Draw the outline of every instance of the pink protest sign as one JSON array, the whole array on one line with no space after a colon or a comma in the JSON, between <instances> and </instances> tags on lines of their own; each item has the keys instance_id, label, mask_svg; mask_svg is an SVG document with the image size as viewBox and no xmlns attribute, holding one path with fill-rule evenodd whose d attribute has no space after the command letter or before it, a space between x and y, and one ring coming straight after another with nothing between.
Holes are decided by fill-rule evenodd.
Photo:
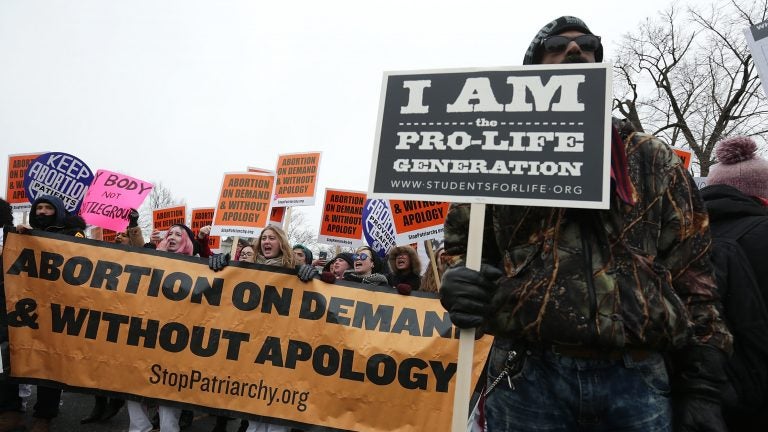
<instances>
[{"instance_id":1,"label":"pink protest sign","mask_svg":"<svg viewBox=\"0 0 768 432\"><path fill-rule=\"evenodd\" d=\"M116 231L123 232L129 223L129 213L132 208L137 209L151 191L153 187L152 183L143 181L126 175L106 170L98 170L94 179L90 186L81 206L80 213L84 220L89 224Z\"/></svg>"}]
</instances>

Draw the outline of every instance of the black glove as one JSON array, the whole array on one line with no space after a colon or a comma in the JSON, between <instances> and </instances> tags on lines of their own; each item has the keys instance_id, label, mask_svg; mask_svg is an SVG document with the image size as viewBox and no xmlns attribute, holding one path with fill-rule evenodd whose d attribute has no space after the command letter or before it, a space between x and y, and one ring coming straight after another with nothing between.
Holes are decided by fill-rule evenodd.
<instances>
[{"instance_id":1,"label":"black glove","mask_svg":"<svg viewBox=\"0 0 768 432\"><path fill-rule=\"evenodd\" d=\"M135 227L139 226L138 225L139 212L135 209L131 208L129 215L129 222L128 227L130 228Z\"/></svg>"},{"instance_id":2,"label":"black glove","mask_svg":"<svg viewBox=\"0 0 768 432\"><path fill-rule=\"evenodd\" d=\"M230 253L224 254L212 254L209 258L209 268L215 271L220 271L229 264L230 258Z\"/></svg>"},{"instance_id":3,"label":"black glove","mask_svg":"<svg viewBox=\"0 0 768 432\"><path fill-rule=\"evenodd\" d=\"M319 274L318 270L314 267L310 265L306 264L301 265L296 267L297 273L298 278L303 282L307 282L309 281Z\"/></svg>"},{"instance_id":4,"label":"black glove","mask_svg":"<svg viewBox=\"0 0 768 432\"><path fill-rule=\"evenodd\" d=\"M675 358L675 369L680 369L673 380L673 415L675 432L728 432L721 413L721 393L726 380L724 368L727 359L725 353L712 346L703 345L689 348L683 353Z\"/></svg>"},{"instance_id":5,"label":"black glove","mask_svg":"<svg viewBox=\"0 0 768 432\"><path fill-rule=\"evenodd\" d=\"M491 298L496 289L496 282L503 274L502 270L490 265L482 264L479 272L463 266L450 267L443 276L440 291L442 305L449 313L450 318L454 325L460 328L472 328L479 327L487 314Z\"/></svg>"}]
</instances>

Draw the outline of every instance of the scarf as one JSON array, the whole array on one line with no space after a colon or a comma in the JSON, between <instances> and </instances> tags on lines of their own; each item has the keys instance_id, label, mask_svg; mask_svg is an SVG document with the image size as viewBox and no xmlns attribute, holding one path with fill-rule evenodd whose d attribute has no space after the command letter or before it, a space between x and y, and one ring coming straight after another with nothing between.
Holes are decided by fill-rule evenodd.
<instances>
[{"instance_id":1,"label":"scarf","mask_svg":"<svg viewBox=\"0 0 768 432\"><path fill-rule=\"evenodd\" d=\"M624 142L622 140L616 127L612 126L611 153L611 164L610 175L618 196L625 203L633 206L636 202L634 188L629 177L626 151Z\"/></svg>"}]
</instances>

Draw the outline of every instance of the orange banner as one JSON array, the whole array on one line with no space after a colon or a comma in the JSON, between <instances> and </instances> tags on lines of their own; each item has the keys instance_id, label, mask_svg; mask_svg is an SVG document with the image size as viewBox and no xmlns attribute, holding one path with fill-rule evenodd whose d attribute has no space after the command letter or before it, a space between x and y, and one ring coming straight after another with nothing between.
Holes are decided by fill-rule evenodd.
<instances>
[{"instance_id":1,"label":"orange banner","mask_svg":"<svg viewBox=\"0 0 768 432\"><path fill-rule=\"evenodd\" d=\"M449 430L458 350L457 332L435 294L417 292L403 297L390 288L369 288L345 282L326 284L317 279L302 284L292 270L235 262L220 272L212 272L203 259L46 233L24 235L12 233L7 236L3 259L10 339L11 376L86 389L100 390L102 394L131 398L140 397L194 405L207 412L242 417L262 416L272 422L306 429L311 425L346 430L375 431L402 431ZM489 337L476 342L475 373L477 377L490 347Z\"/></svg>"},{"instance_id":2,"label":"orange banner","mask_svg":"<svg viewBox=\"0 0 768 432\"><path fill-rule=\"evenodd\" d=\"M367 197L366 193L342 190L326 189L325 198L318 239L318 243L332 244L342 246L355 247L363 245L363 234L362 219L363 207Z\"/></svg>"},{"instance_id":3,"label":"orange banner","mask_svg":"<svg viewBox=\"0 0 768 432\"><path fill-rule=\"evenodd\" d=\"M214 217L212 231L212 235L226 235L244 237L257 237L261 228L265 227L268 222L272 193L275 181L274 173L263 173L249 172L247 173L225 173Z\"/></svg>"},{"instance_id":4,"label":"orange banner","mask_svg":"<svg viewBox=\"0 0 768 432\"><path fill-rule=\"evenodd\" d=\"M181 224L186 225L186 206L182 205L183 206L176 206L153 210L152 219L153 217L153 229L163 231L167 231L173 224Z\"/></svg>"},{"instance_id":5,"label":"orange banner","mask_svg":"<svg viewBox=\"0 0 768 432\"><path fill-rule=\"evenodd\" d=\"M314 205L317 176L321 152L286 154L279 156L276 169L277 175L274 198L272 205L276 207L282 207Z\"/></svg>"},{"instance_id":6,"label":"orange banner","mask_svg":"<svg viewBox=\"0 0 768 432\"><path fill-rule=\"evenodd\" d=\"M200 229L205 226L212 225L213 217L215 210L214 206L209 208L200 208L192 209L190 227L196 237L198 236ZM220 248L220 237L216 236L210 235L208 239L208 245L212 251Z\"/></svg>"},{"instance_id":7,"label":"orange banner","mask_svg":"<svg viewBox=\"0 0 768 432\"><path fill-rule=\"evenodd\" d=\"M27 196L24 186L24 175L28 166L42 153L37 153L33 154L25 154L9 155L5 198L8 203L12 205L13 210L18 211L29 211L31 208L31 203Z\"/></svg>"}]
</instances>

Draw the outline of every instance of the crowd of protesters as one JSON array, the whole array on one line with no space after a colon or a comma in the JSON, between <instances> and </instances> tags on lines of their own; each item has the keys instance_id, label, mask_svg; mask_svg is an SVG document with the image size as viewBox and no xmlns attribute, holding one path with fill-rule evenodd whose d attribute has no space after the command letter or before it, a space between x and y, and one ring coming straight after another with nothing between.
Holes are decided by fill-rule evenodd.
<instances>
[{"instance_id":1,"label":"crowd of protesters","mask_svg":"<svg viewBox=\"0 0 768 432\"><path fill-rule=\"evenodd\" d=\"M420 259L413 246L401 246L394 248L383 258L367 245L348 252L339 251L332 259L315 259L312 250L301 244L290 246L287 234L278 226L269 226L263 229L258 237L252 239L240 238L235 240L233 251L214 254L209 247L210 226L201 227L197 235L186 225L177 223L164 232L152 230L147 243L139 225L139 214L135 209L130 212L127 229L116 233L114 242L129 247L142 247L170 253L199 257L207 262L212 271L220 271L232 260L296 270L299 278L306 282L315 277L325 283L350 282L387 289L406 295L421 288L422 282ZM82 424L104 422L112 418L125 406L129 417L128 432L147 432L158 429L162 432L182 430L193 422L193 412L175 407L94 395L93 410L81 420ZM12 225L13 215L7 202L1 201L6 212L2 223L6 229L22 233L40 230L85 238L87 230L86 222L79 216L68 213L60 199L53 196L42 196L33 202L28 224ZM0 432L26 429L22 409L22 400L19 394L19 380L0 380ZM53 420L58 414L61 397L61 388L38 385L37 402L34 406L33 421L28 430L37 432L50 430ZM240 421L239 432L289 432L291 428L266 422L245 419ZM213 432L224 432L232 418L218 415ZM7 327L3 326L3 340L7 340Z\"/></svg>"}]
</instances>

